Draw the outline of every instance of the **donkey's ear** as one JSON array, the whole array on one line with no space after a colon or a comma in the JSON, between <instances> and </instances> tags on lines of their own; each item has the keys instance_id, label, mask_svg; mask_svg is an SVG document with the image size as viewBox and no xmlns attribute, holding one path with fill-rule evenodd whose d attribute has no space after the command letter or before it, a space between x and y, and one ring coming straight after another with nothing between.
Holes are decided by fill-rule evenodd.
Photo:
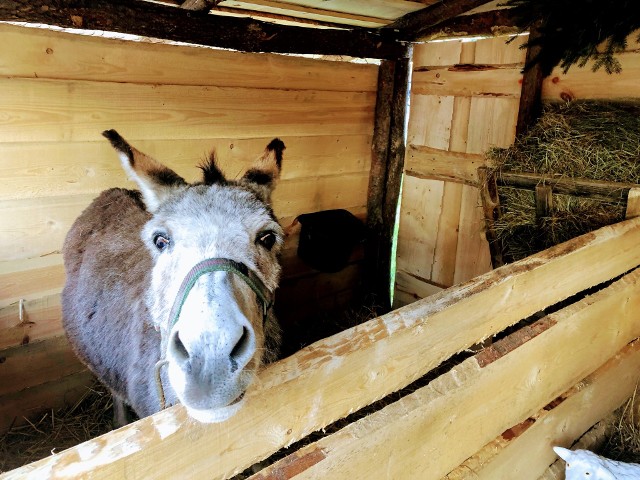
<instances>
[{"instance_id":1,"label":"donkey's ear","mask_svg":"<svg viewBox=\"0 0 640 480\"><path fill-rule=\"evenodd\" d=\"M139 151L126 142L123 137L114 130L103 131L103 136L107 138L118 153L123 167L126 172L138 185L142 193L145 205L150 212L155 211L164 199L171 194L175 187L186 186L186 181L172 170L150 157Z\"/></svg>"},{"instance_id":2,"label":"donkey's ear","mask_svg":"<svg viewBox=\"0 0 640 480\"><path fill-rule=\"evenodd\" d=\"M283 152L286 148L283 142L279 139L275 137L267 146L264 153L244 175L240 181L251 188L259 194L266 203L270 203L270 199L271 193L280 175L283 156Z\"/></svg>"}]
</instances>

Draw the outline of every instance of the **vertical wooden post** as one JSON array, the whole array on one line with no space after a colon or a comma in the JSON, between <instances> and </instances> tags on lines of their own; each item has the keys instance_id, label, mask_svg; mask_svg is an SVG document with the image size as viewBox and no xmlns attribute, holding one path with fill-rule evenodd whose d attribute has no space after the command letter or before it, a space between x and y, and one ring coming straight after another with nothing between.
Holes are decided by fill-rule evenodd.
<instances>
[{"instance_id":1,"label":"vertical wooden post","mask_svg":"<svg viewBox=\"0 0 640 480\"><path fill-rule=\"evenodd\" d=\"M636 218L634 217L640 216L640 187L636 187L630 189L627 196L627 203L625 215L625 219Z\"/></svg>"},{"instance_id":2,"label":"vertical wooden post","mask_svg":"<svg viewBox=\"0 0 640 480\"><path fill-rule=\"evenodd\" d=\"M370 179L367 204L368 222L368 233L365 265L365 276L366 290L374 295L376 305L387 311L391 308L390 292L393 239L404 164L407 112L412 48L408 47L406 55L402 58L395 60L386 60L381 62L378 79L378 86Z\"/></svg>"},{"instance_id":3,"label":"vertical wooden post","mask_svg":"<svg viewBox=\"0 0 640 480\"><path fill-rule=\"evenodd\" d=\"M552 188L548 185L540 184L535 186L535 198L536 218L540 223L543 217L550 217L550 213L552 206Z\"/></svg>"},{"instance_id":4,"label":"vertical wooden post","mask_svg":"<svg viewBox=\"0 0 640 480\"><path fill-rule=\"evenodd\" d=\"M536 58L540 51L540 46L530 46L527 51L525 63L526 69L523 76L521 93L516 131L516 136L522 136L528 129L540 116L542 109L541 93L543 76L541 65L538 63L530 67L532 60ZM529 42L537 39L540 35L539 30L540 24L536 23L531 29L529 36Z\"/></svg>"},{"instance_id":5,"label":"vertical wooden post","mask_svg":"<svg viewBox=\"0 0 640 480\"><path fill-rule=\"evenodd\" d=\"M500 207L497 184L496 171L486 167L477 168L480 187L480 195L483 207L485 222L485 233L489 246L492 265L494 269L504 265L502 250L497 238L495 227L495 221L500 217Z\"/></svg>"}]
</instances>

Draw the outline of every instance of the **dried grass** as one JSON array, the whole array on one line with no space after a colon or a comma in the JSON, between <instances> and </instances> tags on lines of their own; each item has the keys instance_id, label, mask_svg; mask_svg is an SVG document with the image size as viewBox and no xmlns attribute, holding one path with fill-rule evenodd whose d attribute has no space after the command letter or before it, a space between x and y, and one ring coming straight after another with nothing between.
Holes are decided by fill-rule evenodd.
<instances>
[{"instance_id":1,"label":"dried grass","mask_svg":"<svg viewBox=\"0 0 640 480\"><path fill-rule=\"evenodd\" d=\"M612 432L598 452L599 454L612 459L625 462L640 463L640 400L637 396L638 391L637 388L633 395L621 409L618 422Z\"/></svg>"},{"instance_id":2,"label":"dried grass","mask_svg":"<svg viewBox=\"0 0 640 480\"><path fill-rule=\"evenodd\" d=\"M86 392L79 401L70 407L47 412L34 422L27 420L26 424L12 427L9 431L0 438L0 472L7 471L46 457L112 430L113 426L112 399L111 394L100 383L96 382Z\"/></svg>"},{"instance_id":3,"label":"dried grass","mask_svg":"<svg viewBox=\"0 0 640 480\"><path fill-rule=\"evenodd\" d=\"M486 153L489 160L499 171L511 171L625 183L640 183L640 104L591 101L579 101L567 103L547 105L540 119L523 138L517 138L513 146L505 149L495 148ZM507 261L513 261L590 231L624 219L624 205L600 202L594 200L554 194L551 216L536 220L534 196L532 192L500 187L499 194L503 214L496 224L496 233Z\"/></svg>"}]
</instances>

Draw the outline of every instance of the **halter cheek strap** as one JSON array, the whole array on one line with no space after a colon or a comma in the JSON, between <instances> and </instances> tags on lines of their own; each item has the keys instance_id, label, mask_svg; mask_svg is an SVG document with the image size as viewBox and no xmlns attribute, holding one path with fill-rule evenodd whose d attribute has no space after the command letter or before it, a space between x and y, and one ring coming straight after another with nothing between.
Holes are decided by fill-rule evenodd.
<instances>
[{"instance_id":1,"label":"halter cheek strap","mask_svg":"<svg viewBox=\"0 0 640 480\"><path fill-rule=\"evenodd\" d=\"M177 322L184 304L190 292L200 277L206 274L221 271L233 273L242 279L256 295L262 307L263 326L266 322L269 311L273 304L273 293L268 289L257 275L244 264L227 258L210 258L197 263L188 273L183 280L171 310L167 332L167 336ZM162 349L163 357L155 366L155 379L162 409L166 408L166 402L161 379L161 368L169 362L165 359L167 339L163 341Z\"/></svg>"}]
</instances>

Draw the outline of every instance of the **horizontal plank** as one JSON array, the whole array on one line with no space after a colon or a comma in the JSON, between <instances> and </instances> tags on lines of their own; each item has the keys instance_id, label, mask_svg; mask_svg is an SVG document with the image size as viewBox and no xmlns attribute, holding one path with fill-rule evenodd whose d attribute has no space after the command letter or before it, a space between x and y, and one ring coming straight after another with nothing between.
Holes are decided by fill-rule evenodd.
<instances>
[{"instance_id":1,"label":"horizontal plank","mask_svg":"<svg viewBox=\"0 0 640 480\"><path fill-rule=\"evenodd\" d=\"M177 406L50 458L13 472L9 478L46 473L61 478L82 475L91 470L93 478L115 478L126 474L133 478L143 478L160 471L168 479L189 471L190 475L223 478L240 471L279 449L384 396L405 386L457 352L465 349L544 308L587 288L622 274L640 263L640 219L632 219L585 235L494 271L314 344L281 361L271 365L259 374L256 385L245 394L246 405L221 428L217 425L198 425L189 420L184 409ZM560 330L572 336L546 350L553 365L562 360L583 370L604 355L612 343L607 340L596 356L591 344L580 349L566 349L566 342L576 340L571 322L559 322ZM585 337L623 342L632 323L623 318L635 309L631 306L625 315L613 316L616 327L603 329L599 318L596 329ZM502 389L512 404L513 398L535 403L530 393L512 396L512 391ZM526 369L535 369L536 363L519 352L511 357L520 358ZM509 379L548 380L544 375L538 377L529 371ZM437 429L430 441L442 441L444 429ZM570 359L577 352L586 358L584 363ZM627 300L617 298L616 308L624 309ZM494 363L483 369L482 379L492 377L485 373ZM165 454L179 449L181 456ZM481 446L468 453L458 451L465 458ZM492 385L491 394L502 390ZM467 431L483 430L469 427ZM457 451L459 443L450 449Z\"/></svg>"},{"instance_id":2,"label":"horizontal plank","mask_svg":"<svg viewBox=\"0 0 640 480\"><path fill-rule=\"evenodd\" d=\"M0 34L5 41L0 46L0 75L10 77L39 78L151 84L191 85L309 90L358 91L376 91L377 66L373 65L326 61L279 55L240 53L193 46L182 46L157 43L127 41L4 24L0 24ZM11 47L20 44L19 50Z\"/></svg>"},{"instance_id":3,"label":"horizontal plank","mask_svg":"<svg viewBox=\"0 0 640 480\"><path fill-rule=\"evenodd\" d=\"M524 338L518 338L518 332L492 346L497 357L482 352L458 365L426 386L375 413L347 426L338 432L305 447L297 453L298 457L316 456L315 462L300 462L291 478L305 479L373 477L382 470L386 478L420 478L437 480L445 475L489 441L515 424L527 419L581 379L595 371L640 334L640 321L634 310L640 306L640 271L635 271L609 287L536 323ZM253 477L257 480L276 478L277 466L290 463L287 458ZM544 456L525 455L530 459L541 462L541 472L554 460L549 444ZM610 321L609 328L603 330L601 321L605 314ZM487 478L514 478L515 469L510 469L507 477L492 476ZM383 463L371 462L371 458L384 459Z\"/></svg>"},{"instance_id":4,"label":"horizontal plank","mask_svg":"<svg viewBox=\"0 0 640 480\"><path fill-rule=\"evenodd\" d=\"M542 101L566 101L576 99L637 99L640 95L640 85L637 80L640 73L640 49L615 55L616 59L620 61L622 68L622 73L608 75L602 67L597 72L592 71L593 62L589 62L582 68L573 65L566 74L562 73L562 69L558 67L547 77L543 80L542 89Z\"/></svg>"},{"instance_id":5,"label":"horizontal plank","mask_svg":"<svg viewBox=\"0 0 640 480\"><path fill-rule=\"evenodd\" d=\"M19 302L0 308L0 350L6 348L29 344L64 335L61 319L62 313L60 291L32 300L26 300L23 304L23 314L21 322Z\"/></svg>"},{"instance_id":6,"label":"horizontal plank","mask_svg":"<svg viewBox=\"0 0 640 480\"><path fill-rule=\"evenodd\" d=\"M405 162L405 174L420 178L463 183L474 186L478 186L478 179L477 168L487 165L483 154L455 152L418 145L410 144L407 148Z\"/></svg>"},{"instance_id":7,"label":"horizontal plank","mask_svg":"<svg viewBox=\"0 0 640 480\"><path fill-rule=\"evenodd\" d=\"M126 184L126 176L113 149L107 141L103 139L95 142L13 143L0 143L0 200L86 194L96 194L105 189ZM158 159L189 181L200 180L202 172L197 167L210 152L215 150L218 164L228 178L237 178L245 172L261 154L273 137L250 139L215 138L182 140L148 140L132 141L138 149ZM281 137L286 146L281 179L286 180L324 175L339 175L368 172L371 164L371 136L367 135L344 136Z\"/></svg>"},{"instance_id":8,"label":"horizontal plank","mask_svg":"<svg viewBox=\"0 0 640 480\"><path fill-rule=\"evenodd\" d=\"M69 342L65 336L61 336L1 350L0 356L3 360L0 364L0 396L16 392L48 382L75 373L85 370L84 366L77 358L71 349Z\"/></svg>"},{"instance_id":9,"label":"horizontal plank","mask_svg":"<svg viewBox=\"0 0 640 480\"><path fill-rule=\"evenodd\" d=\"M449 67L422 67L413 71L412 84L412 94L424 95L457 96L474 97L478 96L497 97L508 97L519 98L521 89L521 82L522 78L521 65L508 66L496 65L458 65Z\"/></svg>"},{"instance_id":10,"label":"horizontal plank","mask_svg":"<svg viewBox=\"0 0 640 480\"><path fill-rule=\"evenodd\" d=\"M552 188L553 193L570 195L590 198L595 200L618 203L626 200L631 188L636 188L638 184L609 182L595 180L575 178L569 178L561 176L545 175L530 173L522 173L507 171L503 171L498 174L496 178L499 186L511 187L535 191L537 186L544 185Z\"/></svg>"},{"instance_id":11,"label":"horizontal plank","mask_svg":"<svg viewBox=\"0 0 640 480\"><path fill-rule=\"evenodd\" d=\"M73 406L77 401L85 395L89 386L95 381L95 377L88 371L84 370L25 390L0 397L0 433L3 433L13 425L21 425L27 423L26 417L32 419L48 410Z\"/></svg>"},{"instance_id":12,"label":"horizontal plank","mask_svg":"<svg viewBox=\"0 0 640 480\"><path fill-rule=\"evenodd\" d=\"M0 262L0 308L23 299L30 299L42 297L42 292L58 289L64 280L64 271L62 265L62 256L58 254L8 262Z\"/></svg>"},{"instance_id":13,"label":"horizontal plank","mask_svg":"<svg viewBox=\"0 0 640 480\"><path fill-rule=\"evenodd\" d=\"M324 135L372 135L375 93L286 90L164 85L146 85L115 83L32 79L0 78L0 102L3 106L2 125L0 132L0 143L21 142L96 141L103 130L115 128L130 141L145 139L187 139L210 138L213 132L219 137L240 138L303 136L316 136L320 124Z\"/></svg>"},{"instance_id":14,"label":"horizontal plank","mask_svg":"<svg viewBox=\"0 0 640 480\"><path fill-rule=\"evenodd\" d=\"M446 480L508 480L516 477L521 480L537 480L551 463L557 459L551 447L558 446L569 447L595 424L608 417L632 395L637 383L637 372L640 368L640 341L636 340L618 353L603 366L522 423L507 430L493 441L446 476Z\"/></svg>"},{"instance_id":15,"label":"horizontal plank","mask_svg":"<svg viewBox=\"0 0 640 480\"><path fill-rule=\"evenodd\" d=\"M96 195L72 195L38 198L29 198L0 201L0 227L3 231L3 250L0 254L0 262L35 257L59 252L67 232L80 213L89 205ZM274 192L273 199L274 210L278 218L294 217L300 214L336 208L359 209L366 205L367 192L369 176L367 172L351 174L281 181ZM121 186L135 188L133 182Z\"/></svg>"}]
</instances>

